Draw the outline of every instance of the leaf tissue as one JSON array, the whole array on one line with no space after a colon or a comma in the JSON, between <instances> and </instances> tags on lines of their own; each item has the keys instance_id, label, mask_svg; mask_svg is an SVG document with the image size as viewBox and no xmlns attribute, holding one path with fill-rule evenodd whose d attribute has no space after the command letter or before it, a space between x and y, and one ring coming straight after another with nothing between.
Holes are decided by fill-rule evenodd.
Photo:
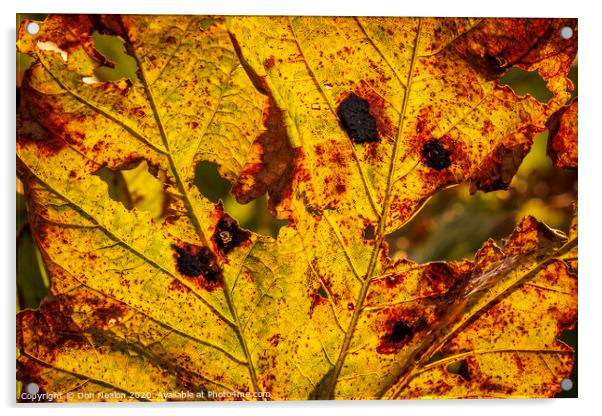
<instances>
[{"instance_id":1,"label":"leaf tissue","mask_svg":"<svg viewBox=\"0 0 602 416\"><path fill-rule=\"evenodd\" d=\"M123 15L48 15L34 34L27 31L32 20L24 19L18 31L17 51L33 59L20 82L17 124L17 175L23 190L29 232L51 286L41 304L22 308L16 317L18 401L282 400L554 397L574 367L574 349L558 338L577 321L577 209L564 232L547 225L534 213L523 214L504 238L485 239L478 250L465 258L421 262L393 254L390 237L406 229L426 203L447 188L466 186L475 197L511 194L517 172L528 155L546 159L556 174L577 170L577 101L569 74L577 61L577 19L147 16ZM228 203L211 201L200 192L196 167L209 162L231 186L232 204L267 204L269 215L285 223L275 237L246 229ZM545 102L501 84L500 79L515 68L542 78L552 97ZM537 134L548 131L547 153L535 146ZM565 26L573 30L570 40L559 36ZM98 44L112 40L115 54Z\"/></svg>"}]
</instances>

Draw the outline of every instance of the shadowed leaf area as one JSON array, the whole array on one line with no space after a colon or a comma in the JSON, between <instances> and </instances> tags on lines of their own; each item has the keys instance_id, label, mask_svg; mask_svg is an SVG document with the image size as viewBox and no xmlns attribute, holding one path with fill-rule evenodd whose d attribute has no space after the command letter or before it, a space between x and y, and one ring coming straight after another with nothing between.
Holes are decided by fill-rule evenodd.
<instances>
[{"instance_id":1,"label":"shadowed leaf area","mask_svg":"<svg viewBox=\"0 0 602 416\"><path fill-rule=\"evenodd\" d=\"M191 400L164 394L177 391L199 393L191 399L258 400L554 397L573 368L574 351L559 339L577 320L577 214L567 234L551 228L525 211L506 238L486 240L470 259L419 263L390 253L388 237L401 230L436 191L464 183L472 194L507 190L537 135L549 128L548 153L557 169L577 168L577 103L568 74L577 52L576 19L253 17L48 15L36 35L26 33L24 19L18 33L17 50L34 58L21 83L17 145L17 173L23 185L29 220L27 229L41 255L51 291L38 308L22 310L17 317L17 379L25 385L34 381L42 392L63 393L58 400ZM545 103L499 83L511 67L539 74L550 94ZM241 206L265 203L272 217L284 224L274 237L244 229ZM212 186L212 179L231 185L231 196ZM574 38L561 39L559 29L571 26ZM142 398L130 392L150 392Z\"/></svg>"}]
</instances>

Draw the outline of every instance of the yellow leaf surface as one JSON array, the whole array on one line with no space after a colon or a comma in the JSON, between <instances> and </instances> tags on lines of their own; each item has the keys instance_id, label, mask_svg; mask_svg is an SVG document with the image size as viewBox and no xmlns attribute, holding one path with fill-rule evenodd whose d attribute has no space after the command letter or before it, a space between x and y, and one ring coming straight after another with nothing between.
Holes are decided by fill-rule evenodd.
<instances>
[{"instance_id":1,"label":"yellow leaf surface","mask_svg":"<svg viewBox=\"0 0 602 416\"><path fill-rule=\"evenodd\" d=\"M297 173L293 179L296 199L301 199L308 208L317 210L336 209L342 217L374 224L382 223L381 232L389 233L399 228L436 189L489 175L497 161L491 159L498 153L504 155L513 149L526 147L519 162L529 149L534 134L545 129L545 120L569 98L568 90L554 89L555 97L545 106L530 96L519 98L507 87L499 87L497 80L459 54L455 47L480 28L478 19L460 20L461 24L453 24L436 19L275 17L268 19L230 18L228 24L251 76L270 92L278 106L285 111L288 135L296 153ZM375 120L377 141L368 140L361 145L340 126L341 104L354 95L369 106L369 113ZM484 190L503 189L509 182L489 184ZM446 37L438 36L445 29ZM443 43L448 37L452 44Z\"/></svg>"},{"instance_id":2,"label":"yellow leaf surface","mask_svg":"<svg viewBox=\"0 0 602 416\"><path fill-rule=\"evenodd\" d=\"M138 80L131 85L126 81L86 84L81 77L92 76L96 62L86 42L79 43L75 38L79 30L86 29L85 37L93 32L91 18L53 15L43 23L39 34L33 36L24 33L25 22L21 29L20 49L35 56L37 61L27 77L18 153L23 177L27 181L31 210L39 214L36 218L38 241L52 275L53 295L69 293L81 302L84 297L79 291L96 293L96 304L76 316L108 308L116 319L126 313L147 318L130 320L151 328L138 328L135 332L149 331L145 343L171 344L179 365L200 365L202 356L215 356L214 365L202 364L204 379L235 391L258 390L249 349L243 326L258 307L257 303L269 303L270 299L262 297L264 283L240 282L238 288L245 291L244 307L232 303L239 295L230 285L238 279L242 262L254 245L249 237L238 262L231 255L222 275L204 285L180 272L175 259L191 255L210 242L222 212L190 185L194 177L194 160L226 159L225 152L234 142L239 153L248 150L257 130L261 128L262 96L256 92L238 63L222 21L216 20L202 31L198 29L205 19L199 17L141 17L107 18L106 25L117 24L129 41L139 66ZM115 169L141 159L167 175L166 185L171 199L169 220L157 223L149 211L128 210L120 203L107 197L107 184L93 173L103 165ZM102 368L87 368L81 374L93 379L102 379ZM61 54L38 47L50 41L67 54L66 63ZM214 269L218 266L212 245L206 255ZM223 166L236 173L235 157ZM157 41L160 34L162 41L150 46L144 39ZM225 150L217 154L211 149L217 146ZM181 77L194 72L195 80ZM121 337L126 346L129 341L127 335ZM184 64L201 70L181 68ZM22 356L28 355L26 343ZM97 347L92 340L89 349Z\"/></svg>"},{"instance_id":3,"label":"yellow leaf surface","mask_svg":"<svg viewBox=\"0 0 602 416\"><path fill-rule=\"evenodd\" d=\"M571 85L566 76L577 47L559 49L557 39L548 35L560 22L556 20L383 18L134 16L51 16L44 21L37 36L19 30L18 49L36 59L24 78L17 147L19 177L23 181L36 240L51 277L51 297L36 311L24 311L18 319L19 381L37 383L46 392L152 392L139 400L166 400L165 391L188 391L200 394L185 400L211 399L209 392L229 393L217 399L254 399L251 392L269 392L271 399L356 399L454 397L552 397L572 368L572 351L556 338L576 320L576 256L576 226L568 237L527 216L510 237L499 245L488 240L473 260L419 264L389 259L385 237L405 224L436 190L464 182L484 192L507 188L535 135L569 98ZM267 192L273 215L288 221L275 240L242 229L221 207L202 196L193 182L197 162L215 162L240 202L248 202ZM94 73L105 62L90 38L95 31L121 37L138 67L137 79L97 82ZM142 188L126 170L135 166L156 176L144 195L165 197L160 215L156 204L127 206L109 197L108 185L97 174L102 167L123 172L130 193ZM499 76L511 65L539 71L552 87L553 99L544 104L499 85ZM62 396L61 400L96 400L88 398ZM459 366L457 373L448 371L450 363Z\"/></svg>"},{"instance_id":4,"label":"yellow leaf surface","mask_svg":"<svg viewBox=\"0 0 602 416\"><path fill-rule=\"evenodd\" d=\"M143 162L131 170L121 170L125 184L133 205L140 210L150 212L154 218L158 218L163 215L168 201L163 190L163 182L165 178L161 176L160 181L151 175L149 171L149 167L146 162Z\"/></svg>"}]
</instances>

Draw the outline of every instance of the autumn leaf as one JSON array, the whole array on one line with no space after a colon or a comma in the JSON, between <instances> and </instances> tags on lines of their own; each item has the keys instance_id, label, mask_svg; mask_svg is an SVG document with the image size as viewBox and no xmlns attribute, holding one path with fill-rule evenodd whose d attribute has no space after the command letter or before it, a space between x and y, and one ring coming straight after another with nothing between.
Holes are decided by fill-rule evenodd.
<instances>
[{"instance_id":1,"label":"autumn leaf","mask_svg":"<svg viewBox=\"0 0 602 416\"><path fill-rule=\"evenodd\" d=\"M214 388L244 390L251 386L258 390L255 373L249 355L249 340L244 338L241 318L248 324L250 313L258 314L256 302L270 303L269 297L262 297L263 289L270 290L270 281L248 285L242 281L234 288L241 265L255 238L237 242L247 246L247 251L230 254L228 270L217 270L217 252L213 238L222 216L221 209L203 198L193 186L195 160L219 157L225 167L226 155L211 150L221 142L224 149L238 142L237 150L249 149L255 132L260 126L262 99L239 66L222 22L185 17L104 19L103 23L126 34L139 65L138 81L98 82L88 84L82 79L93 76L95 62L85 43L68 37L84 30L88 39L94 29L92 17L53 16L46 20L36 38L25 34L19 45L24 52L35 52L37 61L28 74L23 100L28 113L23 115L19 150L20 164L31 200L30 211L40 214L31 220L36 224L38 242L53 276L63 275L65 279L52 278L55 297L66 292L80 301L69 304L74 315L85 317L85 323L118 327L116 333L103 335L128 345L130 336L119 323L123 320L136 325L137 338L147 346L157 341L162 354L179 356L160 359L174 366L201 362L200 357L214 355L213 364L203 363L203 375L194 376L192 367L182 380L171 374L166 385L177 386L197 376L214 383ZM143 159L156 171L166 172L166 191L170 199L169 214L163 222L156 222L150 212L126 209L122 204L107 197L107 185L95 173L102 167L121 168ZM69 367L61 369L103 381L102 367L80 368L81 361L67 360ZM108 384L116 387L139 378L123 373ZM182 64L195 68L195 80L182 79ZM232 299L241 296L240 289L248 306L231 309ZM214 268L212 277L199 277L198 268ZM94 306L83 298L98 292ZM226 169L237 171L235 154ZM53 43L55 50L47 51L37 45ZM238 106L248 121L232 113ZM73 326L84 326L84 322L73 322ZM99 347L92 343L91 354ZM181 106L191 111L173 110ZM44 354L43 363L51 358Z\"/></svg>"},{"instance_id":2,"label":"autumn leaf","mask_svg":"<svg viewBox=\"0 0 602 416\"><path fill-rule=\"evenodd\" d=\"M553 161L555 166L559 168L569 168L576 169L578 164L577 123L578 114L577 113L578 100L576 98L571 104L558 110L548 121L548 128L550 132L550 136L548 142L547 152Z\"/></svg>"},{"instance_id":3,"label":"autumn leaf","mask_svg":"<svg viewBox=\"0 0 602 416\"><path fill-rule=\"evenodd\" d=\"M556 338L576 321L576 221L568 237L529 216L502 242L487 241L472 260L421 264L389 258L386 236L404 226L436 190L466 182L474 192L506 189L531 146L535 134L546 129L567 103L573 86L566 76L576 53L576 39L560 39L557 29L567 25L576 30L575 20L394 18L113 16L54 15L47 18L36 36L26 33L27 20L19 30L18 50L36 59L23 81L17 145L18 173L25 186L32 231L50 275L52 296L37 310L22 311L17 318L18 380L37 383L43 391L65 393L59 400L168 400L164 392L186 390L196 395L177 399L352 399L454 397L550 397L560 390L559 381L569 376L573 362L571 349ZM212 204L194 185L196 165L202 161L215 163L239 202L246 203L267 193L272 214L288 222L274 239L241 229L220 203ZM99 82L95 70L110 63L93 45L94 32L120 37L137 66L136 78ZM545 104L499 85L499 78L511 66L540 72L554 96ZM120 176L129 204L110 196L111 185L101 174ZM94 392L90 395L67 397L66 392ZM151 392L147 397L132 396L130 392ZM576 149L576 134L566 149Z\"/></svg>"}]
</instances>

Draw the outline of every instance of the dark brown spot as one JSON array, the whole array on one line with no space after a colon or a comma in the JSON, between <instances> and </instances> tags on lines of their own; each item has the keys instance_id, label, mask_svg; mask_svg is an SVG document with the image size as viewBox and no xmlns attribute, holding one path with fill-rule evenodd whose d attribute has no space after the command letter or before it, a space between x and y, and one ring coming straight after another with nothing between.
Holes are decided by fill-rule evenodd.
<instances>
[{"instance_id":1,"label":"dark brown spot","mask_svg":"<svg viewBox=\"0 0 602 416\"><path fill-rule=\"evenodd\" d=\"M387 333L381 338L381 343L377 348L377 352L383 354L390 354L398 351L411 340L414 332L410 326L404 321L398 320L388 323Z\"/></svg>"},{"instance_id":2,"label":"dark brown spot","mask_svg":"<svg viewBox=\"0 0 602 416\"><path fill-rule=\"evenodd\" d=\"M267 340L274 348L277 347L282 339L282 336L279 334L274 334L274 335L267 339Z\"/></svg>"},{"instance_id":3,"label":"dark brown spot","mask_svg":"<svg viewBox=\"0 0 602 416\"><path fill-rule=\"evenodd\" d=\"M356 143L377 142L379 138L376 119L370 112L370 106L368 101L361 98L352 92L339 105L337 112L342 127L352 140Z\"/></svg>"},{"instance_id":4,"label":"dark brown spot","mask_svg":"<svg viewBox=\"0 0 602 416\"><path fill-rule=\"evenodd\" d=\"M431 168L440 171L447 168L451 165L451 158L450 160L451 151L442 146L438 140L431 139L424 143L421 154L424 159L424 163Z\"/></svg>"},{"instance_id":5,"label":"dark brown spot","mask_svg":"<svg viewBox=\"0 0 602 416\"><path fill-rule=\"evenodd\" d=\"M204 281L209 287L213 287L221 282L221 272L214 255L209 248L186 244L180 246L174 245L173 247L176 253L177 269L183 276L195 278L202 277Z\"/></svg>"},{"instance_id":6,"label":"dark brown spot","mask_svg":"<svg viewBox=\"0 0 602 416\"><path fill-rule=\"evenodd\" d=\"M126 310L122 307L115 304L111 305L107 305L100 307L96 309L96 314L100 321L105 325L110 324L115 321L119 320L121 318L126 314Z\"/></svg>"},{"instance_id":7,"label":"dark brown spot","mask_svg":"<svg viewBox=\"0 0 602 416\"><path fill-rule=\"evenodd\" d=\"M234 218L227 214L223 214L218 223L213 236L213 239L221 255L227 254L250 238L251 234L247 231L240 228Z\"/></svg>"},{"instance_id":8,"label":"dark brown spot","mask_svg":"<svg viewBox=\"0 0 602 416\"><path fill-rule=\"evenodd\" d=\"M41 152L45 153L48 156L53 156L60 152L64 148L69 145L62 134L63 133L55 133L33 120L25 120L26 116L23 111L20 117L17 118L17 146L24 146L32 144L39 148Z\"/></svg>"},{"instance_id":9,"label":"dark brown spot","mask_svg":"<svg viewBox=\"0 0 602 416\"><path fill-rule=\"evenodd\" d=\"M275 58L273 55L264 61L264 66L266 70L269 70L274 67L275 63Z\"/></svg>"},{"instance_id":10,"label":"dark brown spot","mask_svg":"<svg viewBox=\"0 0 602 416\"><path fill-rule=\"evenodd\" d=\"M404 322L400 321L395 323L390 333L387 334L383 339L388 342L395 343L399 343L403 341L412 335L412 329Z\"/></svg>"},{"instance_id":11,"label":"dark brown spot","mask_svg":"<svg viewBox=\"0 0 602 416\"><path fill-rule=\"evenodd\" d=\"M503 73L508 63L503 57L496 56L489 53L485 53L483 59L483 66L494 74L498 75Z\"/></svg>"},{"instance_id":12,"label":"dark brown spot","mask_svg":"<svg viewBox=\"0 0 602 416\"><path fill-rule=\"evenodd\" d=\"M398 285L402 280L402 275L399 275L393 274L391 275L386 277L385 282L385 283L388 288L392 288Z\"/></svg>"},{"instance_id":13,"label":"dark brown spot","mask_svg":"<svg viewBox=\"0 0 602 416\"><path fill-rule=\"evenodd\" d=\"M133 107L131 110L132 113L135 117L140 118L144 117L145 116L145 112L142 107Z\"/></svg>"},{"instance_id":14,"label":"dark brown spot","mask_svg":"<svg viewBox=\"0 0 602 416\"><path fill-rule=\"evenodd\" d=\"M323 155L325 151L324 148L323 144L319 143L320 144L315 145L314 151L315 149L315 154L319 156Z\"/></svg>"}]
</instances>

